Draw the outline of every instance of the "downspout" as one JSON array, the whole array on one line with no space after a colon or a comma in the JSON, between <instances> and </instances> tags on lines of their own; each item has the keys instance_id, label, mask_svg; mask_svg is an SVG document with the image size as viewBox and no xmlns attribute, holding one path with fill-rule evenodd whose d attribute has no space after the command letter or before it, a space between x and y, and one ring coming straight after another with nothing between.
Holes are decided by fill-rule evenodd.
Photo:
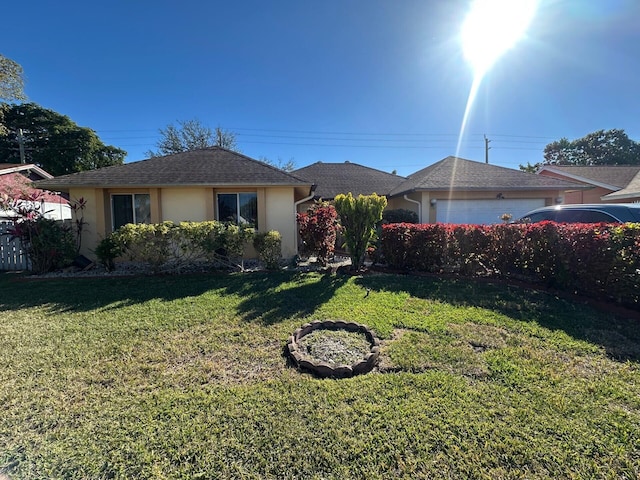
<instances>
[{"instance_id":1,"label":"downspout","mask_svg":"<svg viewBox=\"0 0 640 480\"><path fill-rule=\"evenodd\" d=\"M297 207L301 204L308 201L313 199L315 196L315 191L318 185L313 184L310 189L310 195L294 203L294 228L295 250L295 254L298 255L298 234L296 216L298 212Z\"/></svg>"},{"instance_id":2,"label":"downspout","mask_svg":"<svg viewBox=\"0 0 640 480\"><path fill-rule=\"evenodd\" d=\"M418 211L419 223L423 223L422 216L422 210L421 206L422 206L421 202L414 200L409 198L407 194L405 194L403 198L407 201L414 204L418 205Z\"/></svg>"}]
</instances>

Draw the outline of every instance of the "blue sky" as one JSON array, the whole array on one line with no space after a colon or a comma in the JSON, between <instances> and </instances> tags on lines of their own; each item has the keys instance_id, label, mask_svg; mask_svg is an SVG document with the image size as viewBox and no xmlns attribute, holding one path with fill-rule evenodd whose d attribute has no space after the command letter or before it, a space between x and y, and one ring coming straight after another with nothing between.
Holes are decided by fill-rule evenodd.
<instances>
[{"instance_id":1,"label":"blue sky","mask_svg":"<svg viewBox=\"0 0 640 480\"><path fill-rule=\"evenodd\" d=\"M128 150L127 161L144 159L144 152L155 147L159 129L178 120L196 119L212 128L220 126L236 133L240 151L252 157L295 162L298 168L317 161L336 162L349 161L405 175L454 154L473 73L463 57L459 38L460 28L471 2L460 0L344 0L130 1L91 2L35 0L3 4L3 27L0 31L0 53L22 64L27 78L26 89L29 100L70 117L78 124L96 130L104 142ZM484 133L491 140L490 163L512 168L540 161L545 144L562 137L573 139L599 129L622 128L635 140L640 140L640 4L634 0L542 0L526 36L502 57L483 81L458 153L465 158L484 162Z\"/></svg>"}]
</instances>

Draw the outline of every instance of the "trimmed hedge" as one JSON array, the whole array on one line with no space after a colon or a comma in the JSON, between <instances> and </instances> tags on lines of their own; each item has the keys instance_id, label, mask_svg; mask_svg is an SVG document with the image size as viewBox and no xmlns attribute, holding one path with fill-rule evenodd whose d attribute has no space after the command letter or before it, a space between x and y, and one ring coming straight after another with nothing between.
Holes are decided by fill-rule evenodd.
<instances>
[{"instance_id":1,"label":"trimmed hedge","mask_svg":"<svg viewBox=\"0 0 640 480\"><path fill-rule=\"evenodd\" d=\"M255 229L216 221L175 223L168 221L157 224L128 224L121 227L101 241L94 253L107 269L113 269L115 257L123 255L131 261L147 264L155 271L166 269L176 269L202 263L224 268L243 269L242 260L245 245L253 239Z\"/></svg>"},{"instance_id":2,"label":"trimmed hedge","mask_svg":"<svg viewBox=\"0 0 640 480\"><path fill-rule=\"evenodd\" d=\"M532 224L464 225L440 224L391 224L382 226L381 245L384 261L392 268L420 271L457 273L470 276L489 276L512 277L544 284L552 287L610 300L636 308L640 308L640 224L558 224L551 221Z\"/></svg>"}]
</instances>

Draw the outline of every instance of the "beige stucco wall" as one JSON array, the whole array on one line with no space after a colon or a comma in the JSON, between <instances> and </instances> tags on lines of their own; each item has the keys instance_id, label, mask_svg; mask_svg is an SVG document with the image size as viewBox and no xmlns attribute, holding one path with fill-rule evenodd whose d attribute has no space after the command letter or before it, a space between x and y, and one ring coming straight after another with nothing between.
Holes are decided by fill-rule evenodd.
<instances>
[{"instance_id":1,"label":"beige stucco wall","mask_svg":"<svg viewBox=\"0 0 640 480\"><path fill-rule=\"evenodd\" d=\"M149 193L151 197L151 206L152 222L172 221L176 223L183 221L206 221L215 219L215 192L243 192L256 191L258 195L258 219L260 231L277 230L282 235L282 254L286 258L296 255L296 228L294 210L294 189L290 187L259 188L253 187L239 187L231 189L191 188L139 189L132 190L114 189L70 189L71 198L85 197L87 204L83 213L86 225L84 229L81 253L89 258L95 258L93 251L98 242L111 231L111 214L110 197L112 193ZM253 247L247 249L247 255L254 256Z\"/></svg>"},{"instance_id":2,"label":"beige stucco wall","mask_svg":"<svg viewBox=\"0 0 640 480\"><path fill-rule=\"evenodd\" d=\"M210 195L211 189L201 188L166 188L161 190L160 201L162 212L162 221L171 221L175 223L179 223L183 221L191 221L196 222L212 220L208 215L208 200L212 200Z\"/></svg>"},{"instance_id":3,"label":"beige stucco wall","mask_svg":"<svg viewBox=\"0 0 640 480\"><path fill-rule=\"evenodd\" d=\"M421 215L425 211L423 206L407 200L402 196L400 197L388 198L388 202L385 210L393 210L400 209L409 210L415 212L418 216L418 221L422 222ZM420 193L408 194L407 196L409 199L420 202L421 201L421 197Z\"/></svg>"},{"instance_id":4,"label":"beige stucco wall","mask_svg":"<svg viewBox=\"0 0 640 480\"><path fill-rule=\"evenodd\" d=\"M71 189L69 193L71 199L77 200L83 197L86 202L86 206L82 212L83 220L85 224L83 228L82 239L80 254L93 259L95 256L92 251L100 240L104 237L104 230L99 227L98 216L98 212L102 202L96 201L96 189Z\"/></svg>"},{"instance_id":5,"label":"beige stucco wall","mask_svg":"<svg viewBox=\"0 0 640 480\"><path fill-rule=\"evenodd\" d=\"M603 203L606 203L601 200L602 196L613 192L612 190L593 186L591 188L584 190L565 191L563 195L565 204ZM544 170L538 174L544 176L554 178L561 180L566 180L576 182L576 180L561 174ZM590 184L582 183L586 186Z\"/></svg>"},{"instance_id":6,"label":"beige stucco wall","mask_svg":"<svg viewBox=\"0 0 640 480\"><path fill-rule=\"evenodd\" d=\"M266 224L264 227L260 226L261 231L277 230L281 235L282 239L282 255L286 258L290 258L296 254L296 247L297 231L294 212L294 190L290 187L275 188L265 189Z\"/></svg>"},{"instance_id":7,"label":"beige stucco wall","mask_svg":"<svg viewBox=\"0 0 640 480\"><path fill-rule=\"evenodd\" d=\"M611 190L600 187L595 187L587 190L567 191L564 195L564 204L588 204L592 203L596 204L605 203L601 198L603 196L613 192Z\"/></svg>"}]
</instances>

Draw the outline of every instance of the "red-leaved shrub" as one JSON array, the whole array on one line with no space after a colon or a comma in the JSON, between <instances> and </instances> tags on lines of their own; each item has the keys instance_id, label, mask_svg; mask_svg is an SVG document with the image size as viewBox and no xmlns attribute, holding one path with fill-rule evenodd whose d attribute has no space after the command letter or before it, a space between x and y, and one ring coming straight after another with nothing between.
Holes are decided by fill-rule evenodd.
<instances>
[{"instance_id":1,"label":"red-leaved shrub","mask_svg":"<svg viewBox=\"0 0 640 480\"><path fill-rule=\"evenodd\" d=\"M465 225L437 224L397 224L383 225L381 239L382 256L389 266L401 269L434 272L450 272L473 276L484 275L521 278L555 287L611 300L640 308L640 224L613 225L609 224L558 224L550 221L531 224Z\"/></svg>"},{"instance_id":2,"label":"red-leaved shrub","mask_svg":"<svg viewBox=\"0 0 640 480\"><path fill-rule=\"evenodd\" d=\"M318 261L321 265L325 266L334 254L337 235L339 229L337 212L333 206L327 202L316 202L306 212L297 214L298 229L302 242L302 250L309 254L316 254Z\"/></svg>"}]
</instances>

